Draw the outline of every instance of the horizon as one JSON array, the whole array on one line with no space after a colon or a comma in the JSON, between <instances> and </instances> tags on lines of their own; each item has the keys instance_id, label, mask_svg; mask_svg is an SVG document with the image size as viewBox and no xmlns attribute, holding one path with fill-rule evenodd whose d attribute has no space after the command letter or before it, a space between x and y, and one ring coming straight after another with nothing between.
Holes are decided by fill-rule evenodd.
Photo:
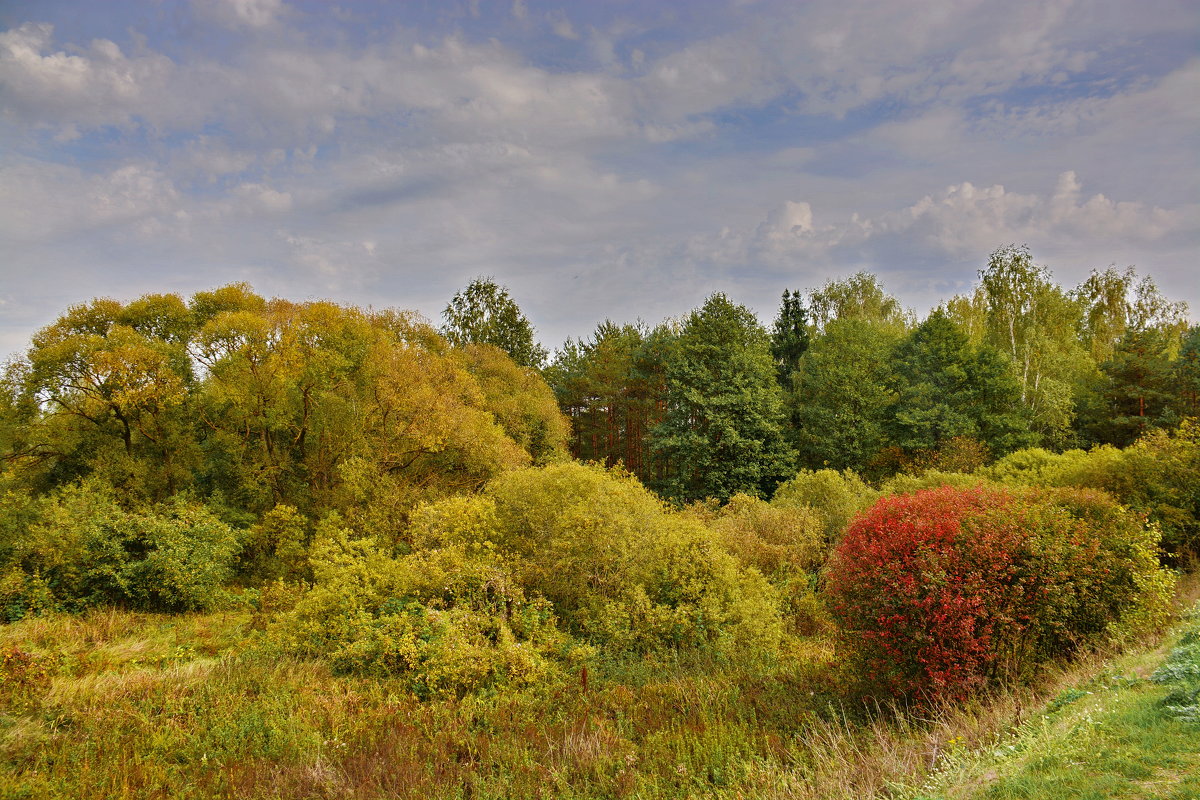
<instances>
[{"instance_id":1,"label":"horizon","mask_svg":"<svg viewBox=\"0 0 1200 800\"><path fill-rule=\"evenodd\" d=\"M264 295L418 311L435 324L453 294L482 274L507 287L549 349L590 334L603 319L652 323L684 314L721 291L771 324L784 289L809 290L865 270L918 315L973 286L991 251L1024 243L1065 289L1112 264L1152 276L1165 296L1200 308L1200 179L1197 161L1200 8L1177 2L960 4L726 2L581 4L538 1L331 5L277 0L172 0L111 4L14 0L0 9L0 242L6 257L0 294L0 353L15 354L69 306L104 295L125 301L152 291L185 295L242 280Z\"/></svg>"}]
</instances>

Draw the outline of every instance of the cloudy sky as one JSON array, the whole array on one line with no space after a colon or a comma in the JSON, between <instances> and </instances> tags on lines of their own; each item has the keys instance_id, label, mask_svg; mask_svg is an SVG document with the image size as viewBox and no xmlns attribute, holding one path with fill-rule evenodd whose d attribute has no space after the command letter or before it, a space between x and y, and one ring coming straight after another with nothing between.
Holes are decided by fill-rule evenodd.
<instances>
[{"instance_id":1,"label":"cloudy sky","mask_svg":"<svg viewBox=\"0 0 1200 800\"><path fill-rule=\"evenodd\" d=\"M31 333L73 303L103 295L126 299L151 291L191 292L242 279L264 294L416 309L436 320L451 294L482 273L507 285L551 348L605 319L652 321L684 313L717 289L750 306L769 324L784 288L805 289L865 268L917 311L971 286L992 249L1025 242L1063 284L1075 284L1094 267L1134 265L1155 277L1166 294L1200 309L1200 7L1194 0L1089 1L711 0L309 2L282 0L3 0L0 4L0 356L24 348Z\"/></svg>"}]
</instances>

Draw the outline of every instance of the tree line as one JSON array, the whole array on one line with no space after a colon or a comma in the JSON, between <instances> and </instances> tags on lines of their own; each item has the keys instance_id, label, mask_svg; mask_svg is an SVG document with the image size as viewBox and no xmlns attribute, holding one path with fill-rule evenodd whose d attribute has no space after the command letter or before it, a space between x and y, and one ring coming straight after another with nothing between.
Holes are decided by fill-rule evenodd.
<instances>
[{"instance_id":1,"label":"tree line","mask_svg":"<svg viewBox=\"0 0 1200 800\"><path fill-rule=\"evenodd\" d=\"M1037 446L1060 450L1106 444L1124 447L1149 430L1172 427L1200 410L1200 328L1188 326L1186 304L1165 299L1149 276L1140 278L1133 268L1096 270L1078 287L1063 289L1025 247L1008 246L993 252L972 293L952 297L919 321L868 272L804 292L785 290L774 325L766 329L747 308L718 293L683 318L655 325L604 322L587 338L567 340L543 372L572 424L570 450L576 458L623 464L664 496L686 501L749 492L767 496L781 479L801 469L850 469L876 480L911 469L970 470L1021 448Z\"/></svg>"}]
</instances>

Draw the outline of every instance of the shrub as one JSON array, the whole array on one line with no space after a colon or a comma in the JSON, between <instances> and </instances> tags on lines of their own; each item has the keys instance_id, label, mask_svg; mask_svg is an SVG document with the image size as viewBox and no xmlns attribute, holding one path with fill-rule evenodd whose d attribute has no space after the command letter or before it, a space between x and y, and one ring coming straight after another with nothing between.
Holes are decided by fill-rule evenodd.
<instances>
[{"instance_id":1,"label":"shrub","mask_svg":"<svg viewBox=\"0 0 1200 800\"><path fill-rule=\"evenodd\" d=\"M42 611L54 604L71 610L108 602L154 611L183 611L209 608L223 596L222 587L231 574L233 560L241 545L239 533L212 514L205 506L182 496L143 510L128 511L117 504L108 488L94 481L65 488L35 503L25 535L12 544L2 588L9 618L31 611Z\"/></svg>"},{"instance_id":2,"label":"shrub","mask_svg":"<svg viewBox=\"0 0 1200 800\"><path fill-rule=\"evenodd\" d=\"M1162 546L1166 552L1180 558L1200 555L1200 429L1194 421L1185 420L1175 432L1153 430L1123 451L1107 444L1088 451L1075 450L1054 454L1038 449L1016 451L979 472L991 478L1006 483L1038 486L1087 487L1103 490L1124 504L1145 514L1162 528Z\"/></svg>"},{"instance_id":3,"label":"shrub","mask_svg":"<svg viewBox=\"0 0 1200 800\"><path fill-rule=\"evenodd\" d=\"M856 473L850 470L839 472L831 469L811 470L806 469L800 471L796 476L778 487L772 500L773 505L785 506L807 505L816 512L821 523L826 545L831 546L841 538L853 517L873 503L879 493L866 484Z\"/></svg>"},{"instance_id":4,"label":"shrub","mask_svg":"<svg viewBox=\"0 0 1200 800\"><path fill-rule=\"evenodd\" d=\"M548 598L568 630L610 650L646 653L681 648L697 649L725 657L751 658L775 653L782 626L774 590L757 573L744 569L723 547L716 534L694 518L672 512L628 473L573 463L560 463L503 475L490 483L483 498L446 500L423 507L414 515L413 536L417 546L459 543L501 554L525 589Z\"/></svg>"},{"instance_id":5,"label":"shrub","mask_svg":"<svg viewBox=\"0 0 1200 800\"><path fill-rule=\"evenodd\" d=\"M308 561L307 520L294 506L279 504L269 511L248 530L239 559L238 572L248 578L261 581L306 579L311 577L311 568Z\"/></svg>"},{"instance_id":6,"label":"shrub","mask_svg":"<svg viewBox=\"0 0 1200 800\"><path fill-rule=\"evenodd\" d=\"M959 698L988 683L1027 676L1039 663L1098 640L1102 636L1157 622L1165 610L1171 579L1156 566L1156 531L1099 492L1061 490L1012 492L980 486L970 489L947 487L882 499L852 524L828 565L827 585L832 611L856 647L864 677L872 690L921 699L936 695Z\"/></svg>"},{"instance_id":7,"label":"shrub","mask_svg":"<svg viewBox=\"0 0 1200 800\"><path fill-rule=\"evenodd\" d=\"M809 636L824 629L828 621L816 594L816 571L825 559L826 551L822 523L816 511L806 505L777 504L741 494L733 497L728 504L708 514L708 524L717 534L722 544L744 567L753 568L766 577L778 592L784 618L793 632Z\"/></svg>"},{"instance_id":8,"label":"shrub","mask_svg":"<svg viewBox=\"0 0 1200 800\"><path fill-rule=\"evenodd\" d=\"M882 494L889 495L911 494L921 490L949 486L960 488L968 488L980 485L981 481L980 476L955 472L946 472L931 469L919 474L900 473L887 480L882 487Z\"/></svg>"},{"instance_id":9,"label":"shrub","mask_svg":"<svg viewBox=\"0 0 1200 800\"><path fill-rule=\"evenodd\" d=\"M315 584L271 630L272 637L288 651L304 656L327 658L336 671L405 678L411 691L421 697L456 696L500 685L517 686L542 680L555 669L553 656L568 649L568 642L558 631L547 601L527 598L498 556L470 553L460 545L393 558L383 553L371 538L356 538L334 517L319 524L313 549Z\"/></svg>"}]
</instances>

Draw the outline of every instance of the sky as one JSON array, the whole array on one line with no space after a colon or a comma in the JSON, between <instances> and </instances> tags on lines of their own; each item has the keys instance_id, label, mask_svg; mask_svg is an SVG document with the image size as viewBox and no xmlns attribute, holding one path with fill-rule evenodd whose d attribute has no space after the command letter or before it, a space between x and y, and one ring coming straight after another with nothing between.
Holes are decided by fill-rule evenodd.
<instances>
[{"instance_id":1,"label":"sky","mask_svg":"<svg viewBox=\"0 0 1200 800\"><path fill-rule=\"evenodd\" d=\"M974 285L992 250L1025 243L1063 286L1077 285L1094 268L1134 265L1169 297L1200 309L1200 8L1194 0L986 1L973 0L682 0L315 2L300 0L0 0L0 357L25 349L32 334L74 303L162 292L190 293L243 280L265 295L417 310L436 322L451 296L477 276L491 276L508 288L551 350L608 318L621 322L683 316L717 290L750 307L769 325L784 289L812 289L865 269L918 314Z\"/></svg>"}]
</instances>

